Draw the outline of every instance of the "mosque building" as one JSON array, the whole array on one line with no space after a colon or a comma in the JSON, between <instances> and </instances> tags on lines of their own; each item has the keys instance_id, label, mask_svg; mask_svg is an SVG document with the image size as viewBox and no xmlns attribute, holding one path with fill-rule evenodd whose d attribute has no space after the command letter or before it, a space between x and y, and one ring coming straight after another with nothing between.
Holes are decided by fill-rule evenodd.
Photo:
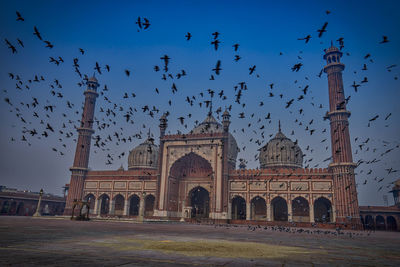
<instances>
[{"instance_id":1,"label":"mosque building","mask_svg":"<svg viewBox=\"0 0 400 267\"><path fill-rule=\"evenodd\" d=\"M351 114L346 109L346 105L342 77L344 66L340 61L342 54L337 47L332 46L325 50L326 65L324 71L328 77L329 99L329 112L325 115L330 122L332 161L326 168L303 168L303 154L298 144L286 137L280 126L276 135L259 152L260 169L236 169L238 147L235 138L229 131L230 115L226 110L223 114L221 123L217 121L210 112L203 122L186 134L166 135L168 121L164 114L159 120L160 137L158 144L149 136L147 140L130 151L128 159L128 170L88 170L89 155L96 98L99 84L96 78L92 77L87 82L84 107L74 161L64 215L71 215L74 200L86 200L90 202L92 216L114 216L139 219L170 220L193 220L238 223L254 221L258 223L296 223L300 225L340 225L359 230L361 226L354 171L357 165L353 162L351 149L348 118Z\"/></svg>"}]
</instances>

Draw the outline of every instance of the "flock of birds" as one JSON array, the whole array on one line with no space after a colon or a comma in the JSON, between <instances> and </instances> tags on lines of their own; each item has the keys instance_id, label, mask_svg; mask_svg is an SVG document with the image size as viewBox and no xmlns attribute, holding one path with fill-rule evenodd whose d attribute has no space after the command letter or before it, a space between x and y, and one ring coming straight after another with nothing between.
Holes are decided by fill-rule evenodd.
<instances>
[{"instance_id":1,"label":"flock of birds","mask_svg":"<svg viewBox=\"0 0 400 267\"><path fill-rule=\"evenodd\" d=\"M30 146L33 137L44 141L51 135L56 136L60 143L51 147L54 152L63 156L66 150L73 150L65 139L72 139L76 142L76 127L80 122L79 117L82 111L73 101L64 98L63 83L58 79L33 74L31 79L23 79L19 73L9 73L9 78L14 81L16 90L23 91L31 95L31 100L23 102L16 98L12 99L7 90L3 90L4 101L15 115L21 126L21 135L11 137L11 142L24 141ZM105 165L113 165L117 160L124 160L127 155L127 151L116 154L110 148L132 142L146 137L144 129L149 125L135 126L138 132L130 135L127 127L134 124L134 117L141 113L157 121L160 113L160 108L150 104L143 103L142 107L121 105L121 99L112 100L109 94L109 87L105 84L99 91L100 95L95 113L94 128L96 132L93 138L94 153L105 152ZM186 103L190 107L197 105L201 108L212 108L214 97L218 97L220 101L225 101L225 108L221 106L216 108L214 112L219 117L226 108L231 112L235 104L235 110L242 109L236 117L247 121L247 126L240 129L234 129L232 133L242 133L249 137L249 142L253 142L261 147L263 143L274 135L265 133L265 125L272 122L273 118L269 111L265 117L255 113L247 114L244 110L247 104L243 100L243 96L248 89L248 84L244 81L233 85L234 95L233 99L223 90L218 91L209 89L193 95L187 95L185 99ZM283 102L283 108L288 110L295 117L294 124L302 128L310 135L319 132L323 134L329 134L329 129L318 130L315 126L315 119L303 120L305 109L303 104L306 99L311 99L310 104L317 110L325 108L322 104L318 104L310 94L310 84L299 86L300 82L297 79L294 83L300 88L298 97L289 97L272 82L267 85L267 98ZM356 137L353 142L358 146L353 148L353 153L358 156L362 153L371 152L376 156L372 159L359 159L357 165L371 165L384 160L381 158L399 148L399 143L383 141L371 145L372 138L363 139ZM178 80L188 76L188 71L183 69L176 73L170 71L171 58L164 54L153 68L154 72L159 73L162 80L170 83L171 95L167 102L171 111L177 103L173 99L179 90ZM85 55L84 48L77 48L77 56L71 59L65 59L61 56L49 56L49 63L57 67L70 61L79 81L77 85L84 88L89 77L80 70L79 58ZM50 87L50 99L41 99L33 94L31 88L35 85ZM42 42L45 49L55 49L55 45L51 41L45 40L43 35L36 26L33 26L33 34L38 41ZM308 44L312 38L320 38L327 32L328 22L325 22L320 29L316 29L317 37L310 34L297 39ZM17 54L19 50L24 49L24 43L21 39L17 39L17 45L5 38L5 43L12 54ZM222 60L217 60L210 73L209 80L213 80L224 72ZM307 158L304 163L305 167L319 167L320 162L312 165L314 160L319 160L311 157L314 150L311 146L306 146L305 151ZM146 30L151 31L150 19L138 17L136 23L138 32ZM102 65L95 61L92 71L99 75L112 71L112 67L107 64ZM211 34L210 46L216 51L220 50L221 34L217 31ZM369 128L378 120L389 121L393 116L388 114L372 116L367 123ZM169 119L176 120L186 129L188 128L187 120L192 119L193 113ZM298 62L289 68L293 72L301 72L303 65L301 50L297 58ZM233 61L238 63L242 58L239 52L240 44L236 43L231 46L235 53ZM366 76L361 82L354 81L352 85L356 94L364 83L369 83ZM248 68L249 76L260 78L256 65L252 65ZM122 100L136 98L136 94L132 92L122 92ZM362 183L367 184L369 175L374 173L372 166L366 173L362 168L359 173L368 178ZM50 117L61 115L62 119L56 126L50 122ZM328 137L321 140L319 146L323 146L328 151L330 138ZM341 50L344 48L344 37L336 40ZM187 42L191 42L193 35L188 31L184 37ZM379 43L383 45L389 42L388 36L383 36ZM388 175L399 171L395 168L390 167L386 169ZM18 22L26 23L21 14L16 12ZM372 56L368 53L363 59L373 63ZM387 71L391 72L398 65L392 64L387 67ZM124 73L127 77L131 76L132 70L125 68ZM374 180L380 184L385 178L375 176ZM260 99L257 106L264 107L266 100ZM350 94L341 105L346 105L350 100ZM360 72L369 69L366 62ZM159 96L161 89L155 88L154 93ZM242 165L248 162L241 157L239 161ZM246 150L246 143L240 147L241 152ZM308 83L311 78L305 75L304 79ZM289 135L293 137L296 133L292 130ZM322 74L322 69L316 76L320 78ZM256 153L253 160L259 160ZM393 185L389 183L385 186L389 188ZM124 145L124 149L133 147ZM168 116L173 114L166 110ZM330 161L331 157L322 161ZM299 106L296 111L293 106ZM382 190L383 184L378 190ZM200 122L195 120L196 125Z\"/></svg>"},{"instance_id":2,"label":"flock of birds","mask_svg":"<svg viewBox=\"0 0 400 267\"><path fill-rule=\"evenodd\" d=\"M361 231L353 231L349 230L343 231L342 228L338 227L334 230L328 230L304 228L298 227L294 222L292 227L288 226L272 226L250 225L242 225L244 226L233 224L215 224L213 228L223 228L227 229L236 228L244 228L248 231L254 232L257 231L264 231L286 233L292 234L313 235L327 236L344 237L353 238L366 235ZM368 236L372 233L368 230L366 234ZM315 225L312 226L315 227Z\"/></svg>"}]
</instances>

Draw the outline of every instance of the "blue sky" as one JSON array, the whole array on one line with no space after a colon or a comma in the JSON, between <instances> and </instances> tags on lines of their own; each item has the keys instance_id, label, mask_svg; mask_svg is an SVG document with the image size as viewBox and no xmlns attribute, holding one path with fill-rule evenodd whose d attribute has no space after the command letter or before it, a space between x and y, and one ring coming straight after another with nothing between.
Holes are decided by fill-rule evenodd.
<instances>
[{"instance_id":1,"label":"blue sky","mask_svg":"<svg viewBox=\"0 0 400 267\"><path fill-rule=\"evenodd\" d=\"M202 121L208 112L197 103L210 99L206 89L212 89L217 93L224 89L227 101L214 96L214 110L232 105L232 119L231 130L241 149L238 158L246 158L248 168L257 168L259 164L255 157L260 146L254 142L258 140L264 144L277 132L278 119L282 121L282 131L293 140L297 140L306 157L305 167L327 167L328 163L322 161L330 156L329 122L322 119L328 107L328 91L326 75L317 76L324 65L323 50L340 37L344 37L343 62L346 66L343 76L346 96L352 96L347 108L352 112L350 124L354 161L380 159L378 163L360 165L357 171L359 202L363 205L383 204L383 195L387 195L393 181L399 178L399 172L387 174L387 168L399 169L400 120L398 100L400 96L399 86L400 54L398 49L400 41L398 11L400 5L398 1L156 1L42 1L0 2L0 59L0 110L2 115L3 129L0 133L0 167L2 171L0 183L12 187L37 191L43 187L45 191L60 194L61 187L70 180L69 168L72 164L76 133L74 128L80 116L84 88L77 85L81 80L72 67L73 58L78 58L81 73L92 75L96 61L102 68L102 75L97 74L101 89L106 85L110 89L97 99L96 118L112 124L109 128L94 133L104 138L117 132L126 137L147 132L149 127L158 139L158 119L162 112L170 111L168 131L172 133L189 132L194 126L196 120ZM131 142L116 144L114 136L103 151L93 147L89 164L92 169L117 169L121 164L127 169L127 152L144 141L136 138ZM187 77L162 80L163 71L155 72L153 66L164 66L161 57L166 54L170 57L169 72L175 75L184 69ZM47 122L57 131L47 138L34 136L22 131L36 129L41 135ZM246 107L236 104L234 86L245 81L249 89L243 92L242 102ZM100 109L113 108L114 103L122 109L112 121ZM55 45L50 50L32 34L35 25L44 38ZM146 30L139 30L135 22L139 16L149 19L151 26ZM154 106L161 111L152 118L140 110L145 105ZM123 116L129 107L137 109L133 117L134 124L126 123ZM221 60L222 72L213 80L209 80L217 60ZM62 93L63 98L50 95L55 78L63 85L53 91ZM215 31L219 32L220 46L216 52L211 43ZM16 80L9 77L10 72L21 77L23 90L16 89ZM368 83L363 83L356 94L350 84L359 82L368 77ZM49 62L49 57L60 57L66 61L58 66ZM13 55L3 39L9 40L19 51ZM317 30L328 21L327 31L320 39ZM311 127L317 131L311 137L304 127L313 119ZM304 100L296 101L307 84L310 88ZM35 108L25 106L32 101L35 96L41 104ZM56 106L54 113L46 113L43 107L50 104ZM45 81L28 83L35 75L44 76ZM299 62L304 65L299 72L292 72L291 67ZM188 97L196 96L193 107L184 101ZM108 153L114 158L112 165L105 165ZM312 35L309 44L296 39ZM295 102L288 110L283 107L293 97ZM16 11L20 12L26 21L16 21ZM383 35L388 36L390 43L379 44ZM171 93L172 82L176 84L178 91L175 95ZM177 120L184 115L187 129ZM249 68L256 65L255 74L249 75ZM236 43L241 45L236 53L231 45ZM368 126L368 121L376 115L380 117ZM193 34L191 40L185 41L186 32ZM75 105L73 109L66 107L67 100ZM359 146L369 138L368 142L361 151ZM237 63L233 60L236 54L242 58ZM18 45L17 38L23 41L25 48ZM132 72L128 78L123 71L127 69ZM64 137L67 132L75 134L70 138ZM389 72L386 67L399 64ZM241 112L245 112L245 119L238 118ZM84 55L79 54L79 48L86 50ZM6 103L4 98L9 98L13 106ZM106 64L111 67L110 73L105 70ZM125 92L129 94L129 99L122 98ZM383 152L392 148L391 152L380 156ZM20 141L23 134L29 141ZM35 110L40 118L31 116ZM264 124L264 138L260 135ZM273 92L275 97L268 97L269 92ZM106 103L105 95L113 104ZM270 112L271 120L264 119ZM367 70L362 70L363 64L367 64ZM24 118L25 124L16 114Z\"/></svg>"}]
</instances>

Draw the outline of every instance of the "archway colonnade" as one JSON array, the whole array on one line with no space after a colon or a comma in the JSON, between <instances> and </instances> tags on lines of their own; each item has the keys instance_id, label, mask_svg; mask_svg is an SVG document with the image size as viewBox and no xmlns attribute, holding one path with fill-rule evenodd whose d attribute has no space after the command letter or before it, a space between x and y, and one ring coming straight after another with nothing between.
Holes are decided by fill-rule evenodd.
<instances>
[{"instance_id":1,"label":"archway colonnade","mask_svg":"<svg viewBox=\"0 0 400 267\"><path fill-rule=\"evenodd\" d=\"M288 202L285 198L279 196L275 197L268 203L266 201L263 197L259 196L254 197L248 203L242 196L236 195L231 200L229 204L228 210L232 220L248 220L271 221L309 222L329 223L335 221L334 210L331 201L324 197L319 197L310 205L307 199L303 197L297 197Z\"/></svg>"},{"instance_id":2,"label":"archway colonnade","mask_svg":"<svg viewBox=\"0 0 400 267\"><path fill-rule=\"evenodd\" d=\"M382 230L393 231L397 231L399 230L399 226L395 216L384 214L368 214L364 215L361 215L361 219L363 226L365 230Z\"/></svg>"},{"instance_id":3,"label":"archway colonnade","mask_svg":"<svg viewBox=\"0 0 400 267\"><path fill-rule=\"evenodd\" d=\"M123 217L136 216L141 217L148 216L152 216L154 211L155 203L155 198L153 194L144 194L140 198L138 194L133 194L126 198L120 194L115 195L113 198L110 198L109 194L105 193L96 198L93 194L90 193L85 196L84 200L89 202L90 210L90 215L105 216L125 216Z\"/></svg>"}]
</instances>

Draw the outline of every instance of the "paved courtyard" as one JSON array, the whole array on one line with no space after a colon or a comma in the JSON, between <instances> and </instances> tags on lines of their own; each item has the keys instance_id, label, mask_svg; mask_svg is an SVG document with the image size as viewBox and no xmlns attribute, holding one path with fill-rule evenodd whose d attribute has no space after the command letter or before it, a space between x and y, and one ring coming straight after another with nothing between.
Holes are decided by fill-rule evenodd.
<instances>
[{"instance_id":1,"label":"paved courtyard","mask_svg":"<svg viewBox=\"0 0 400 267\"><path fill-rule=\"evenodd\" d=\"M51 218L13 217L1 216L0 221L0 266L27 266L31 265L60 266L223 266L313 266L317 265L400 266L400 232L343 232L339 234L332 230L302 229L275 229L253 226L202 225L173 223L141 223L106 221L96 221L82 222Z\"/></svg>"}]
</instances>

